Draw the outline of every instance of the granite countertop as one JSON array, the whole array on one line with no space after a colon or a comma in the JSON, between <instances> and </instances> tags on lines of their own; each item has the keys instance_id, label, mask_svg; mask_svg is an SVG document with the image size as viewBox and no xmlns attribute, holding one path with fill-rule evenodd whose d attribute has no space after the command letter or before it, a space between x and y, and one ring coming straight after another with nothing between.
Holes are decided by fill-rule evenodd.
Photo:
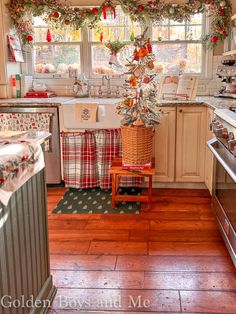
<instances>
[{"instance_id":1,"label":"granite countertop","mask_svg":"<svg viewBox=\"0 0 236 314\"><path fill-rule=\"evenodd\" d=\"M98 103L104 102L104 99L106 104L109 104L109 99L113 104L115 99L103 98L105 99L99 98L87 98L61 97L54 97L52 98L18 98L4 99L0 99L0 107L7 106L29 107L33 105L38 106L43 106L47 107L58 106L68 103L69 104L74 103L74 101L82 102L87 100L91 100L98 101ZM200 96L195 99L190 101L180 100L160 100L158 105L163 107L170 106L179 106L177 105L186 106L199 105L203 106L207 106L213 109L226 109L232 106L236 106L236 99L224 98L218 98L211 96ZM119 100L117 98L117 103Z\"/></svg>"},{"instance_id":2,"label":"granite countertop","mask_svg":"<svg viewBox=\"0 0 236 314\"><path fill-rule=\"evenodd\" d=\"M230 107L235 106L236 108L236 99L224 98L218 98L211 96L201 96L195 98L197 99L188 101L182 100L160 100L159 105L163 107L170 106L194 106L192 105L201 106L206 106L211 108L215 110L216 109L227 109Z\"/></svg>"},{"instance_id":3,"label":"granite countertop","mask_svg":"<svg viewBox=\"0 0 236 314\"><path fill-rule=\"evenodd\" d=\"M5 106L25 106L32 106L34 103L34 105L53 106L58 106L71 100L75 98L72 97L54 97L50 98L16 98L0 99L0 107Z\"/></svg>"}]
</instances>

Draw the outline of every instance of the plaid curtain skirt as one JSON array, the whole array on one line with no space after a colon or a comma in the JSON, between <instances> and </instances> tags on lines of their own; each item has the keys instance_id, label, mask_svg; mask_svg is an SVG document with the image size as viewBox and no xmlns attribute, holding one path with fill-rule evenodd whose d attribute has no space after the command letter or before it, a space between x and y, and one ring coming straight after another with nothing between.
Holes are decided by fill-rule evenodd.
<instances>
[{"instance_id":1,"label":"plaid curtain skirt","mask_svg":"<svg viewBox=\"0 0 236 314\"><path fill-rule=\"evenodd\" d=\"M62 133L62 154L63 158L64 180L66 186L74 188L90 188L99 187L102 189L111 189L111 176L109 173L109 169L114 158L121 155L122 151L120 129L113 129L111 130L95 130L83 132L70 132ZM142 183L142 177L122 177L119 186L140 187Z\"/></svg>"}]
</instances>

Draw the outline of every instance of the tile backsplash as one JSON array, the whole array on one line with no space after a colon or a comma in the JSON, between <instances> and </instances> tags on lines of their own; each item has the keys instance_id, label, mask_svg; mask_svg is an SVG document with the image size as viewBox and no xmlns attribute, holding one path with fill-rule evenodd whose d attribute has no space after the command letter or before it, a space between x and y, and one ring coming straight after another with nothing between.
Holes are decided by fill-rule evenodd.
<instances>
[{"instance_id":1,"label":"tile backsplash","mask_svg":"<svg viewBox=\"0 0 236 314\"><path fill-rule=\"evenodd\" d=\"M214 56L212 66L212 79L200 79L197 94L199 96L205 96L212 95L219 89L222 84L219 78L216 77L216 72L217 66L221 64L222 56ZM53 91L59 96L72 96L72 88L74 81L73 79L36 79L36 81L43 81L47 85L49 89ZM120 79L111 79L111 89L113 93L114 97L118 86L123 86L124 81ZM97 80L91 80L90 83L95 86L93 89L94 90L98 89L101 84L101 82Z\"/></svg>"}]
</instances>

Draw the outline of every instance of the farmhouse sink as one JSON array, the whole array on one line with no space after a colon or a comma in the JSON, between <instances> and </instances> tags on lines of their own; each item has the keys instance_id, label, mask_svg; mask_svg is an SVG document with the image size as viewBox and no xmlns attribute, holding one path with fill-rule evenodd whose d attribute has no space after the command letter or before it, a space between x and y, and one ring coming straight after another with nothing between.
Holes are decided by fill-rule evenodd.
<instances>
[{"instance_id":1,"label":"farmhouse sink","mask_svg":"<svg viewBox=\"0 0 236 314\"><path fill-rule=\"evenodd\" d=\"M73 99L65 103L61 107L61 115L60 119L61 121L61 125L63 125L62 129L66 130L87 129L112 129L120 127L120 116L116 112L116 105L123 99L107 98L76 98L78 99ZM79 122L77 116L76 105L80 103L98 103L97 122L94 123Z\"/></svg>"}]
</instances>

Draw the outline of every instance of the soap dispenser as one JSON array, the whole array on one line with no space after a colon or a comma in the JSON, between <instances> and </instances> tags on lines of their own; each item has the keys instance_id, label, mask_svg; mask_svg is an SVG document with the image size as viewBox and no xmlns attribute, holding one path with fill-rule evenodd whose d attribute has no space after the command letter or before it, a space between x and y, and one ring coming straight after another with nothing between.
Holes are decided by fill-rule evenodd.
<instances>
[{"instance_id":1,"label":"soap dispenser","mask_svg":"<svg viewBox=\"0 0 236 314\"><path fill-rule=\"evenodd\" d=\"M82 89L82 85L80 81L78 80L77 76L75 76L75 80L73 86L73 96L75 97L79 97L80 93L81 95Z\"/></svg>"}]
</instances>

